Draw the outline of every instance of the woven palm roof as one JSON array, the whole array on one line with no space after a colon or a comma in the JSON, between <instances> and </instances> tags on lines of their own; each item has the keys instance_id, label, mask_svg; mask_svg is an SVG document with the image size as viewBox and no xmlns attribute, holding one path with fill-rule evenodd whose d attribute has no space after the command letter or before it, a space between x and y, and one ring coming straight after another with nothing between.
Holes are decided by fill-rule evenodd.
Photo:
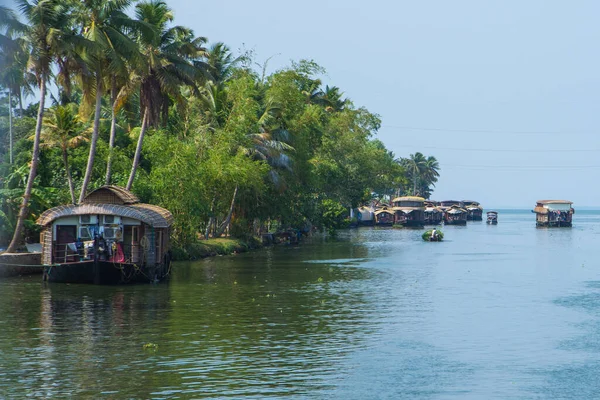
<instances>
[{"instance_id":1,"label":"woven palm roof","mask_svg":"<svg viewBox=\"0 0 600 400\"><path fill-rule=\"evenodd\" d=\"M426 200L422 197L414 196L405 196L403 197L398 197L393 199L392 201L394 202L407 201L419 202L423 202Z\"/></svg>"},{"instance_id":2,"label":"woven palm roof","mask_svg":"<svg viewBox=\"0 0 600 400\"><path fill-rule=\"evenodd\" d=\"M127 204L135 204L140 202L139 198L123 187L111 185L105 185L87 194L82 203L86 204L93 203Z\"/></svg>"},{"instance_id":3,"label":"woven palm roof","mask_svg":"<svg viewBox=\"0 0 600 400\"><path fill-rule=\"evenodd\" d=\"M161 207L154 205L140 203L127 205L113 204L103 204L99 203L91 204L87 204L58 206L45 211L36 221L37 225L47 226L57 219L63 217L69 216L90 215L114 215L139 220L155 228L167 228L173 224L173 216L169 211Z\"/></svg>"},{"instance_id":4,"label":"woven palm roof","mask_svg":"<svg viewBox=\"0 0 600 400\"><path fill-rule=\"evenodd\" d=\"M547 205L548 204L573 204L573 202L572 201L564 200L539 200L538 199L537 204Z\"/></svg>"}]
</instances>

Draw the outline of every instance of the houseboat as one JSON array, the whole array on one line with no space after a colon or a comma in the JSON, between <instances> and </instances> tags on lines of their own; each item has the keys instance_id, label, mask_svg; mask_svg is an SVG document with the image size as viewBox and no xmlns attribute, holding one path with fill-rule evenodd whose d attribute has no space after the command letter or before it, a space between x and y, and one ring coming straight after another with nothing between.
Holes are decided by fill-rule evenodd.
<instances>
[{"instance_id":1,"label":"houseboat","mask_svg":"<svg viewBox=\"0 0 600 400\"><path fill-rule=\"evenodd\" d=\"M482 221L483 217L483 209L479 202L470 200L463 200L464 207L463 208L467 210L467 220L472 221Z\"/></svg>"},{"instance_id":2,"label":"houseboat","mask_svg":"<svg viewBox=\"0 0 600 400\"><path fill-rule=\"evenodd\" d=\"M362 206L357 209L356 213L358 225L368 226L372 226L374 223L374 209L370 207L366 206Z\"/></svg>"},{"instance_id":3,"label":"houseboat","mask_svg":"<svg viewBox=\"0 0 600 400\"><path fill-rule=\"evenodd\" d=\"M424 225L438 225L442 223L444 216L444 212L432 202L425 202L424 205L425 206L424 213Z\"/></svg>"},{"instance_id":4,"label":"houseboat","mask_svg":"<svg viewBox=\"0 0 600 400\"><path fill-rule=\"evenodd\" d=\"M382 207L374 212L375 225L380 226L392 226L394 223L394 211L386 207Z\"/></svg>"},{"instance_id":5,"label":"houseboat","mask_svg":"<svg viewBox=\"0 0 600 400\"><path fill-rule=\"evenodd\" d=\"M495 211L488 211L487 214L487 218L486 223L492 225L496 225L498 222L498 213Z\"/></svg>"},{"instance_id":6,"label":"houseboat","mask_svg":"<svg viewBox=\"0 0 600 400\"><path fill-rule=\"evenodd\" d=\"M41 226L42 262L44 269L44 279L51 282L109 284L137 282L156 282L166 277L169 273L170 263L169 239L173 216L168 210L154 205L140 203L139 199L132 193L118 186L104 186L89 193L81 204L57 206L46 211L37 219L37 224Z\"/></svg>"},{"instance_id":7,"label":"houseboat","mask_svg":"<svg viewBox=\"0 0 600 400\"><path fill-rule=\"evenodd\" d=\"M538 200L533 211L536 215L536 226L541 227L572 227L572 217L575 211L572 207L573 202L566 200Z\"/></svg>"},{"instance_id":8,"label":"houseboat","mask_svg":"<svg viewBox=\"0 0 600 400\"><path fill-rule=\"evenodd\" d=\"M454 200L447 200L439 202L438 207L445 211L451 207L455 206L461 208L465 205L460 201Z\"/></svg>"},{"instance_id":9,"label":"houseboat","mask_svg":"<svg viewBox=\"0 0 600 400\"><path fill-rule=\"evenodd\" d=\"M456 205L452 205L451 207L447 208L444 212L444 221L445 225L467 225L467 216L468 212L464 209Z\"/></svg>"},{"instance_id":10,"label":"houseboat","mask_svg":"<svg viewBox=\"0 0 600 400\"><path fill-rule=\"evenodd\" d=\"M424 203L425 199L421 197L411 196L405 197L398 197L392 200L394 213L395 213L395 219L394 223L401 226L412 227L420 227L424 225L425 219L425 208Z\"/></svg>"}]
</instances>

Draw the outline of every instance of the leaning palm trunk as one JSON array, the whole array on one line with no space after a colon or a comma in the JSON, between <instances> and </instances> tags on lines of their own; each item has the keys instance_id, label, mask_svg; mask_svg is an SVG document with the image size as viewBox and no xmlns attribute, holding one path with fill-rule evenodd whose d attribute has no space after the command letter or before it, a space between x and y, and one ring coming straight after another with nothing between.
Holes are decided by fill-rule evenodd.
<instances>
[{"instance_id":1,"label":"leaning palm trunk","mask_svg":"<svg viewBox=\"0 0 600 400\"><path fill-rule=\"evenodd\" d=\"M13 237L6 251L7 253L15 252L17 245L21 240L24 223L28 213L29 200L31 195L39 161L40 137L42 128L42 124L44 112L44 107L46 91L46 81L45 76L42 75L40 82L40 99L34 139L32 159L29 175L18 217Z\"/></svg>"},{"instance_id":2,"label":"leaning palm trunk","mask_svg":"<svg viewBox=\"0 0 600 400\"><path fill-rule=\"evenodd\" d=\"M9 114L9 161L11 165L13 162L13 140L12 119L12 106L11 91L10 88L8 92Z\"/></svg>"},{"instance_id":3,"label":"leaning palm trunk","mask_svg":"<svg viewBox=\"0 0 600 400\"><path fill-rule=\"evenodd\" d=\"M67 177L70 192L72 203L72 204L76 204L76 201L74 187L70 170L68 160L67 148L63 145L62 148L62 153L63 161Z\"/></svg>"},{"instance_id":4,"label":"leaning palm trunk","mask_svg":"<svg viewBox=\"0 0 600 400\"><path fill-rule=\"evenodd\" d=\"M89 183L90 182L93 169L94 161L96 150L96 146L99 134L99 126L101 111L101 102L102 98L101 83L99 76L97 79L96 98L95 114L94 123L88 159L86 171L83 182L81 190L79 199L79 203L81 203L85 197Z\"/></svg>"},{"instance_id":5,"label":"leaning palm trunk","mask_svg":"<svg viewBox=\"0 0 600 400\"><path fill-rule=\"evenodd\" d=\"M109 185L111 181L112 167L112 163L116 130L116 82L113 76L111 84L111 101L112 109L111 122L111 126L109 144L109 152L108 156L105 183L107 185Z\"/></svg>"},{"instance_id":6,"label":"leaning palm trunk","mask_svg":"<svg viewBox=\"0 0 600 400\"><path fill-rule=\"evenodd\" d=\"M236 196L238 191L238 186L236 185L232 199L229 211L227 216L220 225L216 232L215 231L214 237L217 238L221 236L225 230L229 225L230 224L234 208Z\"/></svg>"},{"instance_id":7,"label":"leaning palm trunk","mask_svg":"<svg viewBox=\"0 0 600 400\"><path fill-rule=\"evenodd\" d=\"M129 179L126 188L127 190L131 190L135 177L139 163L142 147L146 129L148 116L149 112L147 107L144 112L140 134L139 136L135 154Z\"/></svg>"}]
</instances>

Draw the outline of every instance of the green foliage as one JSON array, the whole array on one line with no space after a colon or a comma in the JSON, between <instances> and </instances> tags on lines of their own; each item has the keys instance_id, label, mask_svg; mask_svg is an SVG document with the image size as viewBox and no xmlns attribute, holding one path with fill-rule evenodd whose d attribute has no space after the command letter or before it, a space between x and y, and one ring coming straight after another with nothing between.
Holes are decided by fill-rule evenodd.
<instances>
[{"instance_id":1,"label":"green foliage","mask_svg":"<svg viewBox=\"0 0 600 400\"><path fill-rule=\"evenodd\" d=\"M429 230L428 230L422 234L422 239L425 241L431 241L431 237L433 230L433 229ZM436 233L438 237L438 241L442 241L444 237L444 235L442 231L436 229Z\"/></svg>"},{"instance_id":2,"label":"green foliage","mask_svg":"<svg viewBox=\"0 0 600 400\"><path fill-rule=\"evenodd\" d=\"M206 235L219 236L228 226L232 237L253 238L259 231L322 228L332 233L348 224L348 210L376 197L392 196L399 191L428 194L439 176L437 159L417 153L399 161L375 136L382 123L380 116L354 105L337 86L323 85L324 68L311 60L301 60L269 75L248 67L255 64L247 53L236 57L223 42L205 48L206 38L198 37L188 28L174 25L174 15L165 1L147 1L135 3L135 17L126 16L127 1L96 0L81 2L44 2L36 9L52 16L51 25L37 32L26 27L20 43L0 26L0 55L11 54L10 74L0 76L0 88L11 87L13 111L17 109L19 95L26 95L31 71L48 76L52 69L60 95L44 121L41 153L28 227L42 209L71 201L65 165L70 169L74 191L82 190L90 148L87 137L97 89L103 93L95 156L88 189L104 185L109 151L111 155L111 184L125 186L130 174L143 115L148 109L149 119L133 189L141 200L169 208L175 219L172 231L173 245L182 258L194 258L209 250L197 241ZM37 106L33 104L13 117L14 165L7 164L8 100L0 95L0 221L5 232L0 241L5 241L14 224L31 156ZM35 14L24 19L42 26L47 17ZM115 147L110 152L108 142L114 121ZM33 71L20 61L32 55ZM47 38L39 35L47 29L59 36Z\"/></svg>"}]
</instances>

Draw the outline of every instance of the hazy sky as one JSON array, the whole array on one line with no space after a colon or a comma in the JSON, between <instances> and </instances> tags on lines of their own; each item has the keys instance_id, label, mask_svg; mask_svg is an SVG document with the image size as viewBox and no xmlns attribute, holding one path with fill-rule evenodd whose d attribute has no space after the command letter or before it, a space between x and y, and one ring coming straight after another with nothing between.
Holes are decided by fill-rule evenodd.
<instances>
[{"instance_id":1,"label":"hazy sky","mask_svg":"<svg viewBox=\"0 0 600 400\"><path fill-rule=\"evenodd\" d=\"M258 62L274 56L269 63L269 71L288 65L290 59L312 58L328 70L324 82L339 86L355 103L381 115L384 123L378 137L400 157L417 151L436 156L441 164L441 177L434 195L436 199L478 199L487 207L514 206L531 207L538 198L567 198L582 206L600 205L600 186L596 186L600 169L599 109L600 103L600 23L600 1L480 1L404 1L308 0L292 2L269 0L205 2L168 0L174 9L177 23L193 28L197 35L207 36L211 42L224 41L235 50L243 46L255 50Z\"/></svg>"}]
</instances>

